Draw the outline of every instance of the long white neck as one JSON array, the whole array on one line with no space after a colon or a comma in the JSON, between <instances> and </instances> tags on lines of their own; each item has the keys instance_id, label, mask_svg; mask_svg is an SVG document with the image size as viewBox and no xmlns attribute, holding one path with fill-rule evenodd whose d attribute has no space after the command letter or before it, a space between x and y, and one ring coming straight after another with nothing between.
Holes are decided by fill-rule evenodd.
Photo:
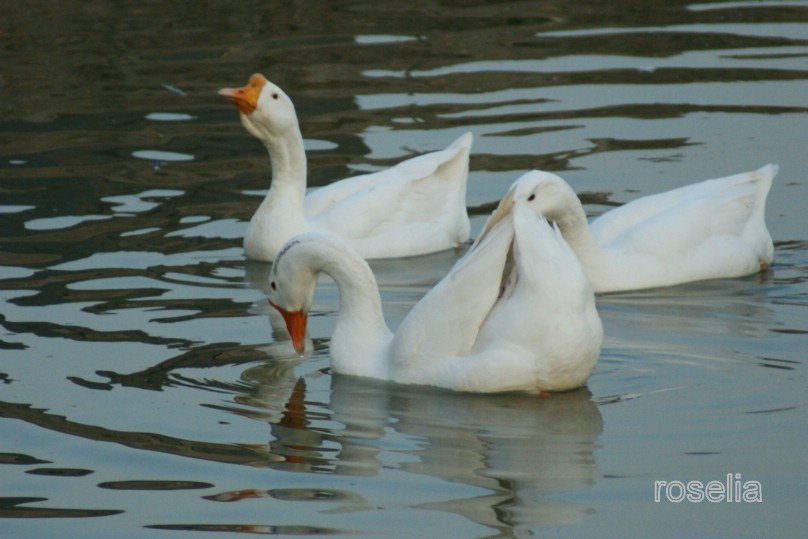
<instances>
[{"instance_id":1,"label":"long white neck","mask_svg":"<svg viewBox=\"0 0 808 539\"><path fill-rule=\"evenodd\" d=\"M272 194L272 190L284 192L284 196L293 196L300 201L301 208L306 189L307 167L305 150L302 136L297 122L292 122L282 128L276 127L269 127L263 123L261 118L242 115L241 119L244 127L264 144L269 153L272 170L272 186L268 196Z\"/></svg>"},{"instance_id":2,"label":"long white neck","mask_svg":"<svg viewBox=\"0 0 808 539\"><path fill-rule=\"evenodd\" d=\"M312 250L313 269L327 274L335 281L340 297L339 311L330 346L331 359L334 370L338 373L387 379L388 373L386 349L393 335L384 320L380 296L375 278L367 262L352 250L346 250L345 246L332 241L317 242L316 250Z\"/></svg>"},{"instance_id":3,"label":"long white neck","mask_svg":"<svg viewBox=\"0 0 808 539\"><path fill-rule=\"evenodd\" d=\"M584 210L578 198L573 194L574 200L569 200L563 211L553 217L564 238L575 253L588 276L594 289L598 291L599 274L606 265L606 259L609 255L598 243L590 231L588 221Z\"/></svg>"},{"instance_id":4,"label":"long white neck","mask_svg":"<svg viewBox=\"0 0 808 539\"><path fill-rule=\"evenodd\" d=\"M271 190L268 197L274 189L277 193L283 191L285 197L293 196L302 208L306 190L307 176L307 165L304 144L299 129L289 128L282 137L274 136L262 139L269 153L272 170L272 181Z\"/></svg>"},{"instance_id":5,"label":"long white neck","mask_svg":"<svg viewBox=\"0 0 808 539\"><path fill-rule=\"evenodd\" d=\"M255 259L271 261L286 241L293 236L306 231L308 227L304 211L304 202L306 191L306 156L302 138L299 128L295 123L282 130L276 128L270 129L255 119L242 115L242 123L250 132L264 144L269 153L272 170L272 182L268 192L252 218L245 237L244 246L247 256Z\"/></svg>"}]
</instances>

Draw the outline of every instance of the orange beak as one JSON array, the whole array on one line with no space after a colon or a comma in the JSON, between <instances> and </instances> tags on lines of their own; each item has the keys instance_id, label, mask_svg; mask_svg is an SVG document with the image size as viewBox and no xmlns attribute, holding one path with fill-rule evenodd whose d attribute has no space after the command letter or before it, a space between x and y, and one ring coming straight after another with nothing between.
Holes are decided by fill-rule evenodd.
<instances>
[{"instance_id":1,"label":"orange beak","mask_svg":"<svg viewBox=\"0 0 808 539\"><path fill-rule=\"evenodd\" d=\"M257 106L259 96L267 80L261 74L253 74L250 78L246 86L239 88L226 88L219 90L218 94L224 96L231 100L242 114L248 115L252 113Z\"/></svg>"},{"instance_id":2,"label":"orange beak","mask_svg":"<svg viewBox=\"0 0 808 539\"><path fill-rule=\"evenodd\" d=\"M288 311L275 304L269 299L270 305L276 309L283 317L295 351L299 354L303 354L305 347L305 336L307 324L307 314L301 310L295 311Z\"/></svg>"}]
</instances>

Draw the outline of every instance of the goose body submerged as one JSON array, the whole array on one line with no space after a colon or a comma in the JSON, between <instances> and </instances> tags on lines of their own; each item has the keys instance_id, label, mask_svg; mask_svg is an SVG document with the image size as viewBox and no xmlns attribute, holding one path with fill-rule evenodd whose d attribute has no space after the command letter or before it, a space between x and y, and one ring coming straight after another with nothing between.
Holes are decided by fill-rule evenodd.
<instances>
[{"instance_id":1,"label":"goose body submerged","mask_svg":"<svg viewBox=\"0 0 808 539\"><path fill-rule=\"evenodd\" d=\"M337 181L306 194L307 166L303 141L293 102L280 88L259 74L254 74L243 88L223 88L219 93L230 99L239 110L241 121L245 128L265 145L269 152L272 170L272 182L268 193L250 221L244 240L245 255L250 259L271 262L284 244L294 235L314 231L328 231L341 237L363 257L369 259L414 256L453 248L469 240L470 226L465 203L469 156L472 139L471 133L464 134L445 149L405 160L390 168Z\"/></svg>"},{"instance_id":2,"label":"goose body submerged","mask_svg":"<svg viewBox=\"0 0 808 539\"><path fill-rule=\"evenodd\" d=\"M312 233L296 236L285 245L277 257L270 276L270 303L282 313L298 352L302 354L307 317L320 271L335 280L340 296L339 312L330 345L331 366L336 373L473 392L526 391L530 392L571 390L584 384L595 365L603 339L603 328L596 310L592 288L575 255L559 233L531 207L538 173L533 171L517 180L486 226L480 238L439 283L418 302L393 334L385 324L377 285L368 264L346 242L329 234Z\"/></svg>"}]
</instances>

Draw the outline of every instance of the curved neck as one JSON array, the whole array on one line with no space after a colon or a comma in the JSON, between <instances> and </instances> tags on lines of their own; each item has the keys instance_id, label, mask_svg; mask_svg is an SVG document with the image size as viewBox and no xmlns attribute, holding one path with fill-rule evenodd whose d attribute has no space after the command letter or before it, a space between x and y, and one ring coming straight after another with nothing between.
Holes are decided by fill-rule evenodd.
<instances>
[{"instance_id":1,"label":"curved neck","mask_svg":"<svg viewBox=\"0 0 808 539\"><path fill-rule=\"evenodd\" d=\"M575 249L575 244L584 245L594 242L588 227L588 220L581 204L577 199L571 201L567 208L555 221L567 242Z\"/></svg>"},{"instance_id":2,"label":"curved neck","mask_svg":"<svg viewBox=\"0 0 808 539\"><path fill-rule=\"evenodd\" d=\"M366 261L353 251L346 251L345 248L332 242L318 242L315 256L318 260L315 268L331 277L337 286L340 299L339 311L330 346L331 359L334 370L340 373L379 378L387 378L387 362L384 350L393 335L384 321L381 300L375 278Z\"/></svg>"},{"instance_id":3,"label":"curved neck","mask_svg":"<svg viewBox=\"0 0 808 539\"><path fill-rule=\"evenodd\" d=\"M574 201L571 201L566 210L555 220L564 238L575 253L594 286L599 268L603 266L603 258L606 254L590 232L587 216L576 195Z\"/></svg>"}]
</instances>

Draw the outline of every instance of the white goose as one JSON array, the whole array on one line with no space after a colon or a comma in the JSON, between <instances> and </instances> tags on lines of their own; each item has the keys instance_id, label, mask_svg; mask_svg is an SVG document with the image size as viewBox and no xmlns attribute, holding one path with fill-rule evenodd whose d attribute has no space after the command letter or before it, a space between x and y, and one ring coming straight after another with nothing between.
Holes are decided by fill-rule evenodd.
<instances>
[{"instance_id":1,"label":"white goose","mask_svg":"<svg viewBox=\"0 0 808 539\"><path fill-rule=\"evenodd\" d=\"M282 313L298 353L303 353L307 317L320 271L333 277L340 295L340 307L330 345L331 365L337 373L474 392L536 391L561 391L583 386L594 367L602 344L603 328L595 307L593 291L578 261L558 230L550 225L531 206L539 173L534 171L520 177L489 220L479 240L432 290L419 301L393 334L386 326L376 283L368 264L349 245L332 235L316 233L297 236L287 243L276 258L270 277L270 303Z\"/></svg>"},{"instance_id":2,"label":"white goose","mask_svg":"<svg viewBox=\"0 0 808 539\"><path fill-rule=\"evenodd\" d=\"M250 259L271 262L284 244L295 234L325 229L342 237L365 258L372 259L419 255L449 249L469 241L470 227L465 202L471 134L466 133L445 149L406 160L391 168L331 183L306 195L307 164L303 141L293 103L281 89L259 74L253 74L245 87L218 91L236 104L243 126L268 148L272 169L272 182L268 193L250 221L244 241L245 254Z\"/></svg>"},{"instance_id":3,"label":"white goose","mask_svg":"<svg viewBox=\"0 0 808 539\"><path fill-rule=\"evenodd\" d=\"M557 223L564 237L576 253L588 275L596 293L632 290L673 285L708 279L739 277L767 269L773 258L773 243L765 223L765 204L772 182L778 171L777 165L767 165L756 171L705 181L637 199L603 214L588 225L586 215L576 194L564 180L554 174L543 172L538 187L536 205L546 218Z\"/></svg>"}]
</instances>

